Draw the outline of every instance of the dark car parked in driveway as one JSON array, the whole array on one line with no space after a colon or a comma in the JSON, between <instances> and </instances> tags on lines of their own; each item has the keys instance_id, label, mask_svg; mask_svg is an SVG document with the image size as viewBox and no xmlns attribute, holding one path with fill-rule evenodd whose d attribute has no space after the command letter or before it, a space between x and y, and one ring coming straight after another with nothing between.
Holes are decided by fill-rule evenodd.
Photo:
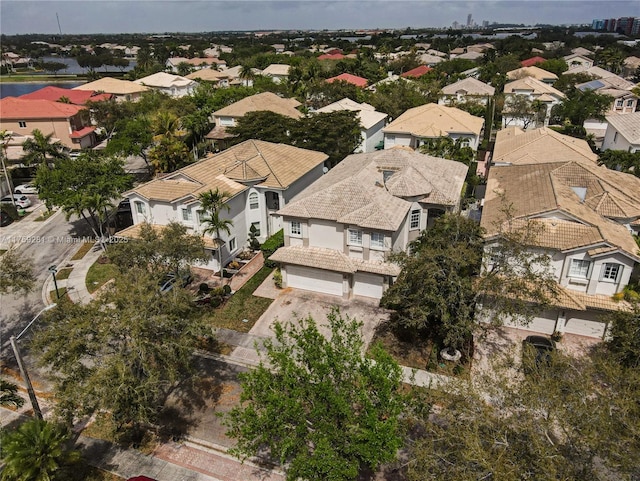
<instances>
[{"instance_id":1,"label":"dark car parked in driveway","mask_svg":"<svg viewBox=\"0 0 640 481\"><path fill-rule=\"evenodd\" d=\"M555 342L548 337L536 335L527 336L523 341L523 364L525 368L525 372L530 372L535 369L538 370L541 366L550 364L552 355L557 349Z\"/></svg>"},{"instance_id":2,"label":"dark car parked in driveway","mask_svg":"<svg viewBox=\"0 0 640 481\"><path fill-rule=\"evenodd\" d=\"M170 291L177 284L184 288L192 282L193 278L190 272L186 272L180 273L177 277L175 273L172 272L167 274L163 277L159 283L161 293L165 293Z\"/></svg>"}]
</instances>

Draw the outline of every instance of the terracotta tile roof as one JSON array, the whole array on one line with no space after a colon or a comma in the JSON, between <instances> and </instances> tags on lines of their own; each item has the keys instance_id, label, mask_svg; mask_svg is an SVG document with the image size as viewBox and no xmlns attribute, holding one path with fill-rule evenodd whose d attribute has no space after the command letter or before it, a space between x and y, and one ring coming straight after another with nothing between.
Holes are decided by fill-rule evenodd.
<instances>
[{"instance_id":1,"label":"terracotta tile roof","mask_svg":"<svg viewBox=\"0 0 640 481\"><path fill-rule=\"evenodd\" d=\"M434 69L425 65L422 65L417 67L402 74L401 73L401 77L408 78L418 78L424 75L430 71Z\"/></svg>"},{"instance_id":2,"label":"terracotta tile roof","mask_svg":"<svg viewBox=\"0 0 640 481\"><path fill-rule=\"evenodd\" d=\"M52 86L48 86L30 93L19 96L19 98L29 100L41 100L58 101L63 97L67 98L71 104L79 105L83 105L88 101L100 101L109 99L113 96L109 94L98 94L93 91L87 91L68 89Z\"/></svg>"},{"instance_id":3,"label":"terracotta tile roof","mask_svg":"<svg viewBox=\"0 0 640 481\"><path fill-rule=\"evenodd\" d=\"M507 72L507 79L518 79L526 77L530 77L534 78L538 80L549 79L558 80L558 75L535 66L526 66Z\"/></svg>"},{"instance_id":4,"label":"terracotta tile roof","mask_svg":"<svg viewBox=\"0 0 640 481\"><path fill-rule=\"evenodd\" d=\"M139 239L141 230L143 223L139 223L131 226L120 231L116 233L115 237L127 239ZM218 240L214 239L208 235L202 235L202 240L203 238L205 248L214 249L218 249L221 243ZM165 229L167 227L165 225L155 224L151 224L151 227L158 233Z\"/></svg>"},{"instance_id":5,"label":"terracotta tile roof","mask_svg":"<svg viewBox=\"0 0 640 481\"><path fill-rule=\"evenodd\" d=\"M461 163L433 157L408 149L396 148L361 154L352 154L298 195L286 206L279 211L281 215L294 217L323 219L370 228L391 231L396 231L405 219L412 203L400 197L406 196L428 204L451 206L457 205L468 167Z\"/></svg>"},{"instance_id":6,"label":"terracotta tile roof","mask_svg":"<svg viewBox=\"0 0 640 481\"><path fill-rule=\"evenodd\" d=\"M294 182L327 159L327 154L285 145L253 140L249 140L221 152L210 156L160 179L156 179L133 189L130 193L136 193L148 199L173 202L190 196L195 199L199 193L217 189L228 192L232 197L248 188L244 183L254 183L258 179L257 186L286 189Z\"/></svg>"},{"instance_id":7,"label":"terracotta tile roof","mask_svg":"<svg viewBox=\"0 0 640 481\"><path fill-rule=\"evenodd\" d=\"M241 117L249 112L262 111L270 111L296 119L300 118L303 114L295 108L301 105L298 101L292 98L282 98L275 94L270 92L265 92L244 98L213 113L214 117Z\"/></svg>"},{"instance_id":8,"label":"terracotta tile roof","mask_svg":"<svg viewBox=\"0 0 640 481\"><path fill-rule=\"evenodd\" d=\"M73 139L77 138L79 139L85 137L89 135L95 131L96 127L93 126L83 127L82 129L73 131L70 135L70 138Z\"/></svg>"},{"instance_id":9,"label":"terracotta tile roof","mask_svg":"<svg viewBox=\"0 0 640 481\"><path fill-rule=\"evenodd\" d=\"M192 66L197 67L204 65L209 65L207 66L216 65L226 65L226 61L219 59L221 58L213 57L187 58L182 57L175 57L167 59L171 65L176 66L182 63L186 63Z\"/></svg>"},{"instance_id":10,"label":"terracotta tile roof","mask_svg":"<svg viewBox=\"0 0 640 481\"><path fill-rule=\"evenodd\" d=\"M405 112L383 129L384 133L407 133L417 137L436 137L445 136L451 133L471 133L479 136L484 123L484 119L472 115L462 110L455 108L431 103L410 109Z\"/></svg>"},{"instance_id":11,"label":"terracotta tile roof","mask_svg":"<svg viewBox=\"0 0 640 481\"><path fill-rule=\"evenodd\" d=\"M45 100L33 100L11 97L0 99L0 118L5 120L12 119L20 120L37 119L67 119L77 115L80 111L85 110L85 107L81 106Z\"/></svg>"},{"instance_id":12,"label":"terracotta tile roof","mask_svg":"<svg viewBox=\"0 0 640 481\"><path fill-rule=\"evenodd\" d=\"M626 114L607 115L606 119L610 126L618 132L631 144L640 144L640 111L637 112Z\"/></svg>"},{"instance_id":13,"label":"terracotta tile roof","mask_svg":"<svg viewBox=\"0 0 640 481\"><path fill-rule=\"evenodd\" d=\"M345 55L338 53L330 54L332 53L327 53L319 56L318 55L318 60L340 60L345 58Z\"/></svg>"},{"instance_id":14,"label":"terracotta tile roof","mask_svg":"<svg viewBox=\"0 0 640 481\"><path fill-rule=\"evenodd\" d=\"M504 89L504 93L513 93L517 90L521 90L532 91L533 94L540 95L547 94L558 99L561 99L565 97L564 93L543 82L532 77L524 77L505 84Z\"/></svg>"},{"instance_id":15,"label":"terracotta tile roof","mask_svg":"<svg viewBox=\"0 0 640 481\"><path fill-rule=\"evenodd\" d=\"M273 261L278 262L322 269L345 273L353 273L361 271L385 275L397 276L400 272L400 268L396 265L391 263L367 261L350 258L342 252L337 250L315 247L290 246L280 248L268 258Z\"/></svg>"},{"instance_id":16,"label":"terracotta tile roof","mask_svg":"<svg viewBox=\"0 0 640 481\"><path fill-rule=\"evenodd\" d=\"M462 79L452 84L450 84L442 88L441 92L446 95L455 95L460 92L466 95L475 95L492 96L495 92L495 88L472 77L467 77L469 78Z\"/></svg>"},{"instance_id":17,"label":"terracotta tile roof","mask_svg":"<svg viewBox=\"0 0 640 481\"><path fill-rule=\"evenodd\" d=\"M609 296L599 295L591 295L581 292L561 288L564 292L569 294L576 301L584 306L583 310L590 309L595 309L605 311L627 311L631 309L631 307L628 302L616 300Z\"/></svg>"},{"instance_id":18,"label":"terracotta tile roof","mask_svg":"<svg viewBox=\"0 0 640 481\"><path fill-rule=\"evenodd\" d=\"M518 127L508 127L497 132L495 144L491 162L519 165L529 163L543 163L563 161L584 161L589 163L596 164L598 159L597 155L593 153L588 143L584 140L560 134L552 129L545 127L525 131Z\"/></svg>"},{"instance_id":19,"label":"terracotta tile roof","mask_svg":"<svg viewBox=\"0 0 640 481\"><path fill-rule=\"evenodd\" d=\"M337 76L327 79L326 80L327 83L332 83L338 81L343 81L354 85L358 87L366 87L368 83L367 79L347 73L344 73Z\"/></svg>"},{"instance_id":20,"label":"terracotta tile roof","mask_svg":"<svg viewBox=\"0 0 640 481\"><path fill-rule=\"evenodd\" d=\"M108 93L116 95L123 95L141 93L149 90L149 88L135 83L131 81L117 79L115 78L105 77L100 79L74 88L74 90L88 90Z\"/></svg>"},{"instance_id":21,"label":"terracotta tile roof","mask_svg":"<svg viewBox=\"0 0 640 481\"><path fill-rule=\"evenodd\" d=\"M520 62L523 67L528 67L536 65L545 62L546 60L545 58L538 56L534 56L536 57L529 58L524 60Z\"/></svg>"}]
</instances>

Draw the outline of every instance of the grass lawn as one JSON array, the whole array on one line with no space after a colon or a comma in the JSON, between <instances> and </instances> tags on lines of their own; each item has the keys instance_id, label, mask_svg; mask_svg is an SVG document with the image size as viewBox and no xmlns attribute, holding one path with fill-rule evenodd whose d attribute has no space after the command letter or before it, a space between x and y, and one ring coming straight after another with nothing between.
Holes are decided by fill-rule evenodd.
<instances>
[{"instance_id":1,"label":"grass lawn","mask_svg":"<svg viewBox=\"0 0 640 481\"><path fill-rule=\"evenodd\" d=\"M439 374L468 378L470 370L470 360L464 357L458 362L450 362L440 359L439 354L441 347L437 345L434 341L425 337L418 337L406 340L399 338L393 330L384 325L378 329L372 341L371 345L377 342L381 343L384 348L399 364L412 368L430 371Z\"/></svg>"},{"instance_id":2,"label":"grass lawn","mask_svg":"<svg viewBox=\"0 0 640 481\"><path fill-rule=\"evenodd\" d=\"M46 211L38 217L33 220L36 222L41 222L47 219L53 215L56 211L52 210L48 211Z\"/></svg>"},{"instance_id":3,"label":"grass lawn","mask_svg":"<svg viewBox=\"0 0 640 481\"><path fill-rule=\"evenodd\" d=\"M93 293L108 281L116 277L118 270L116 266L110 263L102 264L97 260L90 268L86 277L86 286L89 292Z\"/></svg>"},{"instance_id":4,"label":"grass lawn","mask_svg":"<svg viewBox=\"0 0 640 481\"><path fill-rule=\"evenodd\" d=\"M212 326L230 329L242 332L248 332L273 301L272 299L258 297L251 295L254 291L270 274L273 270L272 268L264 267L259 271L221 307L210 311L206 311L205 317ZM246 318L249 322L241 322Z\"/></svg>"},{"instance_id":5,"label":"grass lawn","mask_svg":"<svg viewBox=\"0 0 640 481\"><path fill-rule=\"evenodd\" d=\"M105 440L115 444L140 450L143 454L150 454L154 451L158 444L158 440L156 435L150 431L145 431L140 442L134 442L129 439L130 435L130 431L125 430L118 434L110 413L102 412L95 415L95 420L88 425L82 432L83 435L97 439Z\"/></svg>"},{"instance_id":6,"label":"grass lawn","mask_svg":"<svg viewBox=\"0 0 640 481\"><path fill-rule=\"evenodd\" d=\"M69 299L67 295L67 288L65 287L60 287L59 286L58 291L60 298L67 296L68 301ZM49 298L55 302L59 301L58 300L58 297L55 289L49 292Z\"/></svg>"},{"instance_id":7,"label":"grass lawn","mask_svg":"<svg viewBox=\"0 0 640 481\"><path fill-rule=\"evenodd\" d=\"M81 259L93 248L95 244L90 242L88 243L83 243L82 245L74 255L71 259L72 260L77 260Z\"/></svg>"},{"instance_id":8,"label":"grass lawn","mask_svg":"<svg viewBox=\"0 0 640 481\"><path fill-rule=\"evenodd\" d=\"M70 274L73 270L70 268L61 268L56 274L56 279L59 280L63 280L68 279Z\"/></svg>"}]
</instances>

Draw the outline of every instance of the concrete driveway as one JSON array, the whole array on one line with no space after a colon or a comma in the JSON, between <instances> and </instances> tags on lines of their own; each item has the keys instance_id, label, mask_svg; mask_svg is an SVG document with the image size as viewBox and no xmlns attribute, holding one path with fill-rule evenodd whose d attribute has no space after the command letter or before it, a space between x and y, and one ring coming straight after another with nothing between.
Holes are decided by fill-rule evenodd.
<instances>
[{"instance_id":1,"label":"concrete driveway","mask_svg":"<svg viewBox=\"0 0 640 481\"><path fill-rule=\"evenodd\" d=\"M375 334L375 330L379 323L388 319L389 311L378 307L379 301L374 299L359 297L349 300L345 300L339 297L315 293L303 290L288 288L280 291L274 301L259 319L249 332L253 336L265 338L274 336L272 328L275 321L279 321L283 323L292 322L294 323L300 319L311 317L315 320L323 334L329 334L327 316L334 307L339 308L341 314L357 319L363 323L362 334L366 349ZM249 361L258 359L255 350L239 347L231 355L243 358ZM270 278L264 281L269 282Z\"/></svg>"}]
</instances>

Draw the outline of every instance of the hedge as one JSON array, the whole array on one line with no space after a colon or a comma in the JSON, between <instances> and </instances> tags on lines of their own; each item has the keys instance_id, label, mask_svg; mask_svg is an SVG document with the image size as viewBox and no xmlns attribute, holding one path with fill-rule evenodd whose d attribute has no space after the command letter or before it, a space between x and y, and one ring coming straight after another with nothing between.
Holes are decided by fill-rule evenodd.
<instances>
[{"instance_id":1,"label":"hedge","mask_svg":"<svg viewBox=\"0 0 640 481\"><path fill-rule=\"evenodd\" d=\"M281 229L266 240L261 246L261 250L263 254L265 261L265 265L272 268L278 265L274 262L269 260L269 257L279 248L284 246L284 233L282 229Z\"/></svg>"}]
</instances>

